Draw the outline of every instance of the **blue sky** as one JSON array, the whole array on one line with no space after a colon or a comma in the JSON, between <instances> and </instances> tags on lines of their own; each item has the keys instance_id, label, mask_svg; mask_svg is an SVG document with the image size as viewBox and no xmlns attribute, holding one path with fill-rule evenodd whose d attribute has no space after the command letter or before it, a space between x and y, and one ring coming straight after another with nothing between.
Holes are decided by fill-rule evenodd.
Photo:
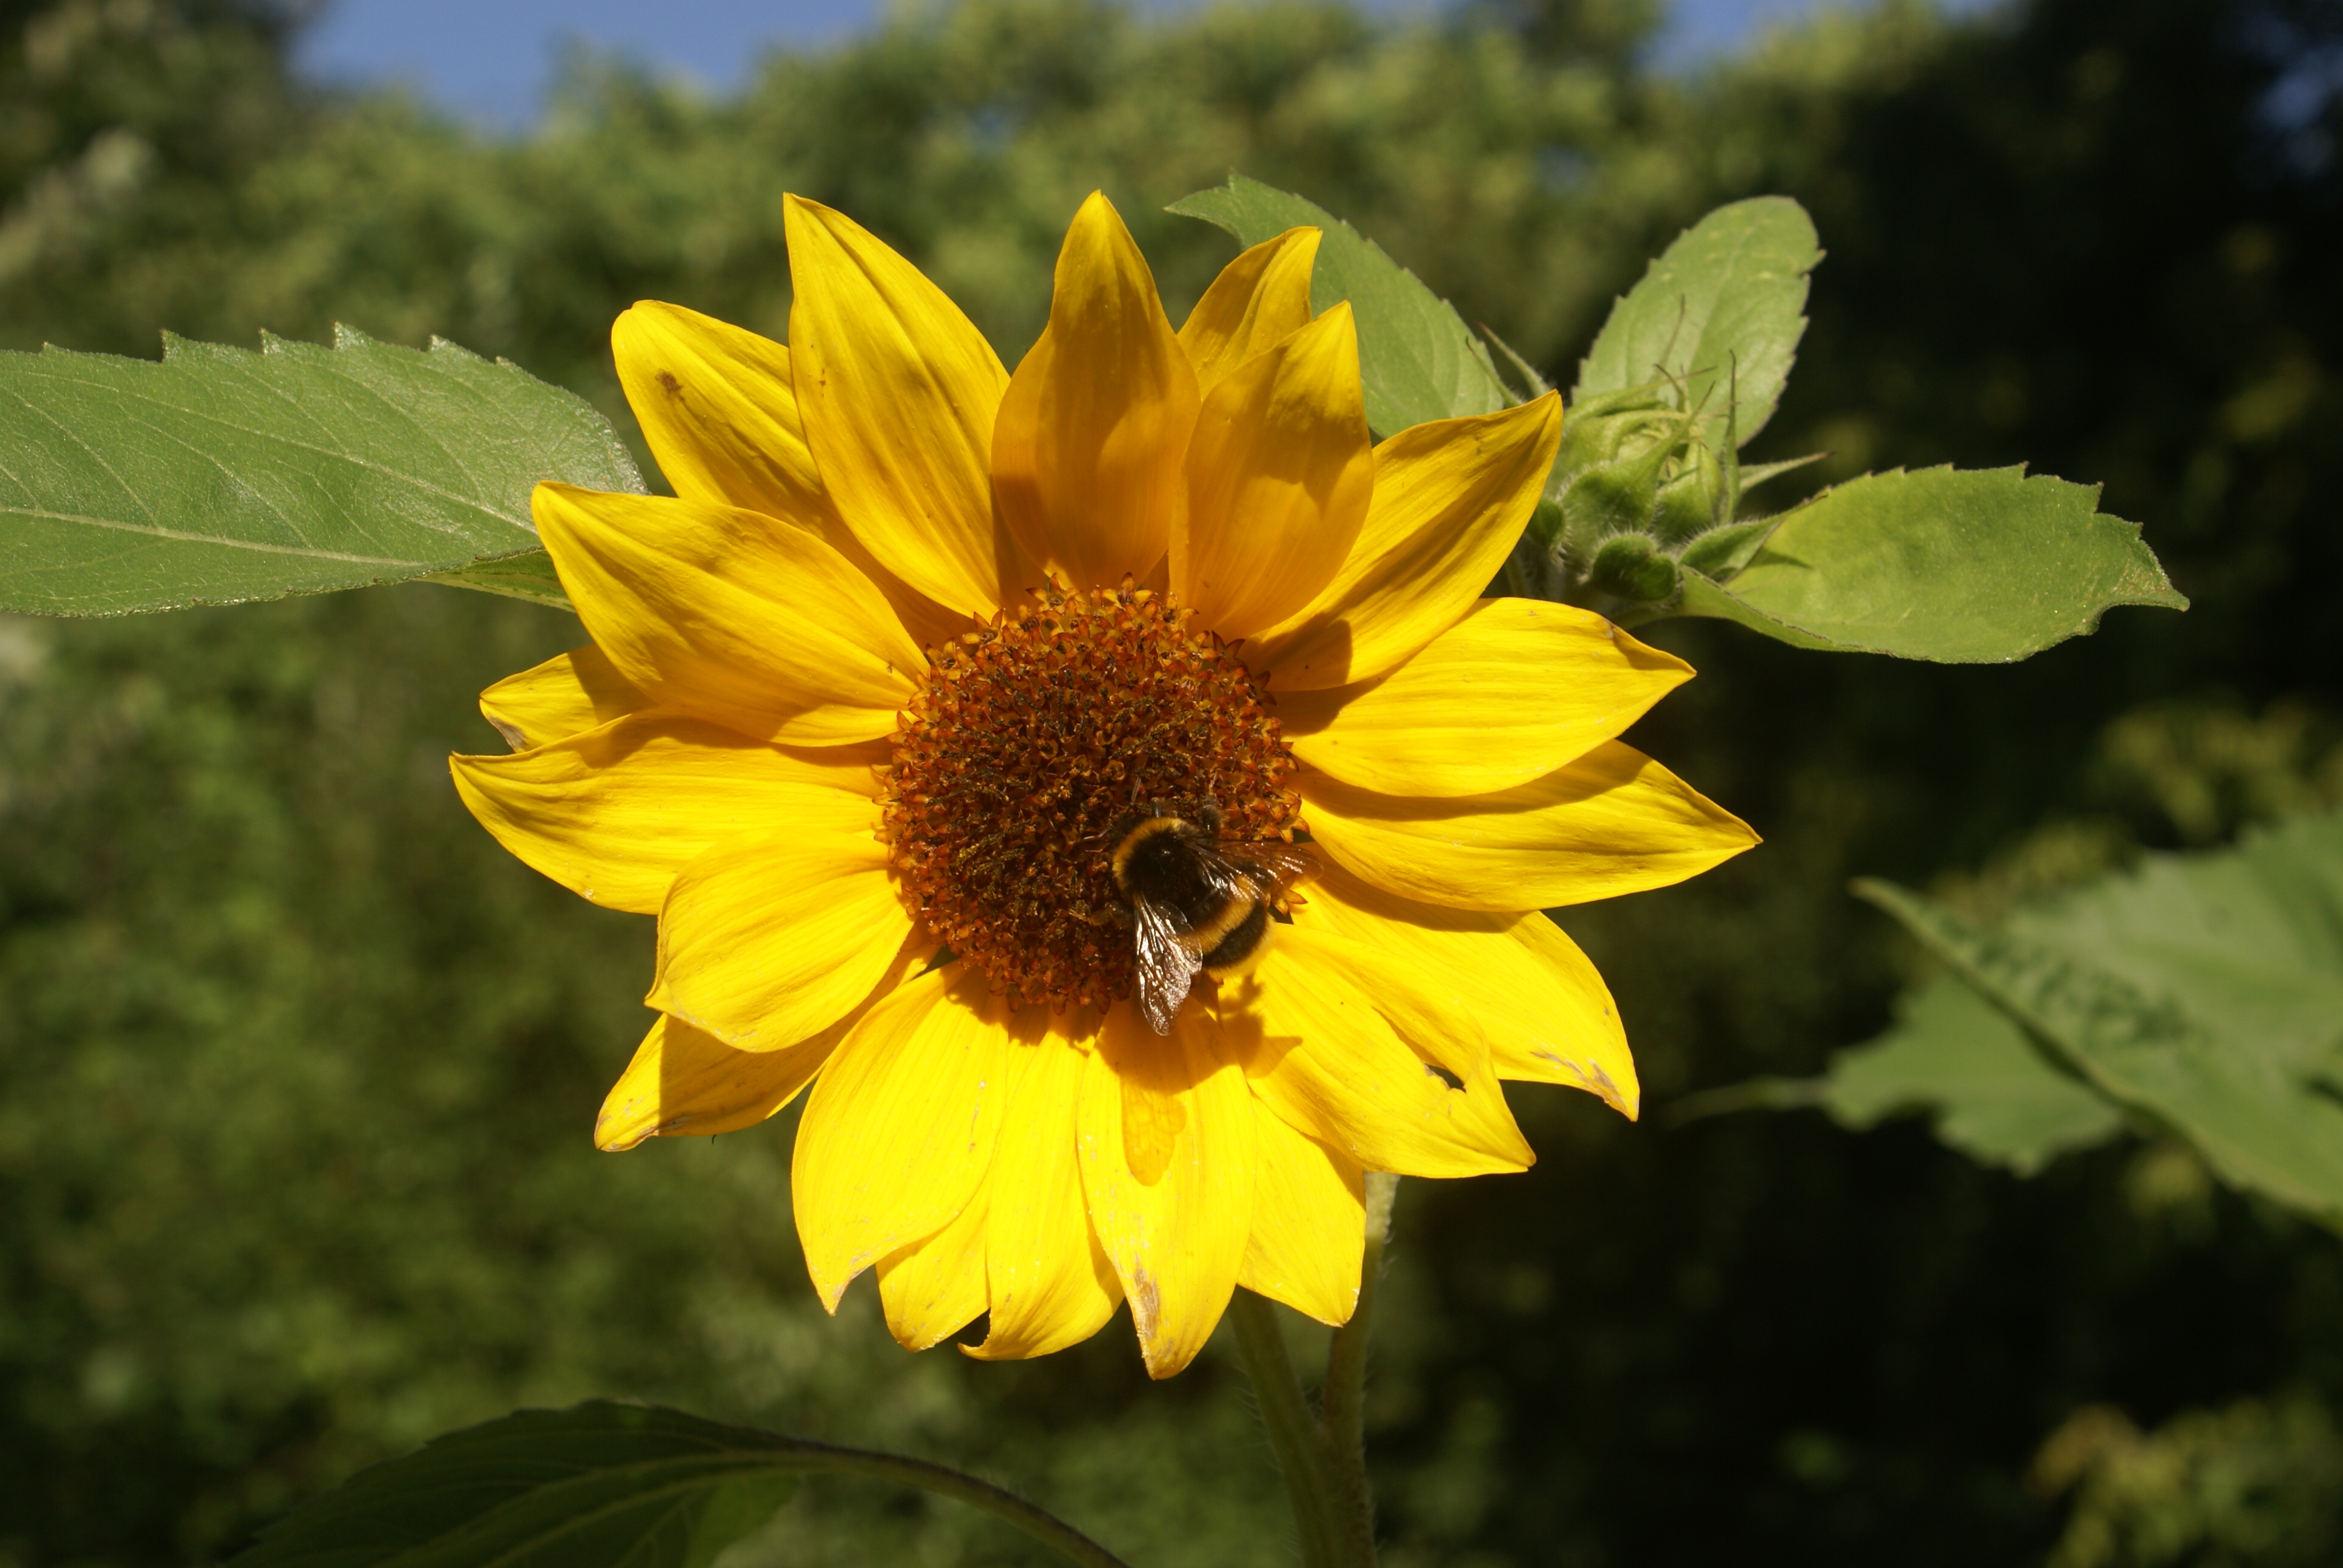
<instances>
[{"instance_id":1,"label":"blue sky","mask_svg":"<svg viewBox=\"0 0 2343 1568\"><path fill-rule=\"evenodd\" d=\"M760 47L770 44L806 45L838 40L870 25L884 0L334 0L301 45L301 63L316 76L345 82L407 81L459 115L493 123L516 125L529 119L551 75L552 59L565 36L633 55L659 68L719 90L742 85ZM1769 20L1795 16L1838 0L1677 0L1664 57L1679 62L1730 49ZM1427 0L1369 0L1379 8L1409 8ZM1950 0L1955 8L1974 8L1985 0Z\"/></svg>"}]
</instances>

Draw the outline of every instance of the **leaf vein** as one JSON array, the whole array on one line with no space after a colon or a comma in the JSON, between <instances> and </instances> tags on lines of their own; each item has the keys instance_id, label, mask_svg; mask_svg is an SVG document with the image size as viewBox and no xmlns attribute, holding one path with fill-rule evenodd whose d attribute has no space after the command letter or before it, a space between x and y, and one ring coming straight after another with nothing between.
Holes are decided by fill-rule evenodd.
<instances>
[{"instance_id":1,"label":"leaf vein","mask_svg":"<svg viewBox=\"0 0 2343 1568\"><path fill-rule=\"evenodd\" d=\"M392 558L297 547L196 533L125 520L55 511L29 507L0 506L0 515L93 527L142 535L175 542L184 542L262 553L393 568L427 568L433 563Z\"/></svg>"}]
</instances>

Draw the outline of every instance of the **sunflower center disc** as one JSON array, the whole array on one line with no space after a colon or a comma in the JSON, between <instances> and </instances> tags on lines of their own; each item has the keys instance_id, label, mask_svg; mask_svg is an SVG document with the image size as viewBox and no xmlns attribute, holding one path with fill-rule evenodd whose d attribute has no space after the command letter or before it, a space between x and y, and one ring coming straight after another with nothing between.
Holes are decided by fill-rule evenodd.
<instances>
[{"instance_id":1,"label":"sunflower center disc","mask_svg":"<svg viewBox=\"0 0 2343 1568\"><path fill-rule=\"evenodd\" d=\"M890 859L929 931L1020 1002L1101 1006L1131 993L1134 970L1131 920L1109 869L1116 829L1131 811L1157 801L1182 817L1217 804L1225 839L1277 839L1296 826L1300 800L1284 783L1295 766L1256 679L1215 635L1192 629L1173 598L1130 587L1085 594L1044 593L1038 602L930 650L929 683L906 709L882 801Z\"/></svg>"}]
</instances>

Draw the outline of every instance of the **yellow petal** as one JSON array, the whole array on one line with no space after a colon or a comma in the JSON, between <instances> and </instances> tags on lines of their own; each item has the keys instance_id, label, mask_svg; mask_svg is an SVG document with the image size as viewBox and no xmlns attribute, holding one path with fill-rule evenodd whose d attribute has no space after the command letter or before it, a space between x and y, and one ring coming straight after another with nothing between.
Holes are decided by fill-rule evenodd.
<instances>
[{"instance_id":1,"label":"yellow petal","mask_svg":"<svg viewBox=\"0 0 2343 1568\"><path fill-rule=\"evenodd\" d=\"M1238 1282L1244 1288L1283 1303L1331 1327L1347 1321L1354 1307L1362 1278L1364 1218L1363 1169L1298 1131L1264 1105L1255 1109L1255 1190L1253 1222Z\"/></svg>"},{"instance_id":2,"label":"yellow petal","mask_svg":"<svg viewBox=\"0 0 2343 1568\"><path fill-rule=\"evenodd\" d=\"M1614 1003L1602 977L1576 943L1541 911L1523 915L1509 930L1510 938L1528 950L1544 971L1555 1003L1537 1034L1518 1026L1507 1028L1502 1051L1493 1043L1492 1066L1501 1078L1562 1084L1593 1092L1633 1121L1639 1116L1640 1086Z\"/></svg>"},{"instance_id":3,"label":"yellow petal","mask_svg":"<svg viewBox=\"0 0 2343 1568\"><path fill-rule=\"evenodd\" d=\"M1332 859L1371 883L1401 896L1454 908L1512 911L1563 906L1670 885L1703 871L1759 841L1748 828L1652 759L1614 740L1532 783L1491 795L1433 799L1377 795L1304 769L1295 779L1312 835Z\"/></svg>"},{"instance_id":4,"label":"yellow petal","mask_svg":"<svg viewBox=\"0 0 2343 1568\"><path fill-rule=\"evenodd\" d=\"M786 832L759 839L729 841L691 863L678 876L660 913L657 974L648 1004L686 1020L740 1050L773 1050L797 1044L840 1020L871 990L913 927L886 869L885 852L868 830L850 831L843 818L818 822L807 812Z\"/></svg>"},{"instance_id":5,"label":"yellow petal","mask_svg":"<svg viewBox=\"0 0 2343 1568\"><path fill-rule=\"evenodd\" d=\"M767 1052L740 1051L692 1027L661 1014L605 1101L594 1130L597 1146L606 1151L627 1151L651 1137L664 1134L712 1135L759 1123L785 1106L816 1075L835 1042L826 1035L788 1050Z\"/></svg>"},{"instance_id":6,"label":"yellow petal","mask_svg":"<svg viewBox=\"0 0 2343 1568\"><path fill-rule=\"evenodd\" d=\"M1010 378L984 337L946 296L898 254L843 215L795 196L785 196L785 226L794 293L789 331L798 406L826 488L850 529L888 570L947 609L988 618L1017 586L1007 535L995 515L990 471L995 416Z\"/></svg>"},{"instance_id":7,"label":"yellow petal","mask_svg":"<svg viewBox=\"0 0 2343 1568\"><path fill-rule=\"evenodd\" d=\"M985 1360L1021 1359L1047 1354L1087 1339L1105 1324L1122 1298L1121 1281L1092 1232L1083 1197L1077 1135L1080 1093L1089 1053L1054 1037L1013 1046L1008 1100L989 1184L994 1197L986 1251L990 1312L989 1337L966 1353Z\"/></svg>"},{"instance_id":8,"label":"yellow petal","mask_svg":"<svg viewBox=\"0 0 2343 1568\"><path fill-rule=\"evenodd\" d=\"M1321 920L1304 924L1298 915L1294 925L1277 933L1277 945L1292 949L1289 957L1318 972L1341 979L1367 999L1395 1033L1419 1055L1461 1077L1478 1071L1491 1047L1478 1017L1482 999L1468 982L1429 955L1416 955L1368 945ZM1313 879L1308 897L1314 905L1316 882Z\"/></svg>"},{"instance_id":9,"label":"yellow petal","mask_svg":"<svg viewBox=\"0 0 2343 1568\"><path fill-rule=\"evenodd\" d=\"M633 687L600 650L589 644L498 681L481 694L480 711L517 752L581 733L649 705L649 699Z\"/></svg>"},{"instance_id":10,"label":"yellow petal","mask_svg":"<svg viewBox=\"0 0 2343 1568\"><path fill-rule=\"evenodd\" d=\"M1204 626L1232 640L1293 615L1334 578L1367 517L1375 466L1363 406L1354 327L1349 306L1343 303L1226 375L1204 399L1186 462L1189 509L1173 531L1170 557L1172 587Z\"/></svg>"},{"instance_id":11,"label":"yellow petal","mask_svg":"<svg viewBox=\"0 0 2343 1568\"><path fill-rule=\"evenodd\" d=\"M1179 332L1179 341L1193 367L1201 388L1207 391L1248 359L1272 347L1312 321L1311 281L1322 231L1302 226L1245 250L1224 268L1192 310Z\"/></svg>"},{"instance_id":12,"label":"yellow petal","mask_svg":"<svg viewBox=\"0 0 2343 1568\"><path fill-rule=\"evenodd\" d=\"M1220 1020L1255 1093L1290 1124L1369 1169L1430 1177L1454 1177L1525 1169L1535 1158L1513 1122L1495 1080L1485 1068L1453 1081L1405 1044L1369 998L1342 974L1317 962L1302 944L1282 943L1269 951L1252 978L1222 990Z\"/></svg>"},{"instance_id":13,"label":"yellow petal","mask_svg":"<svg viewBox=\"0 0 2343 1568\"><path fill-rule=\"evenodd\" d=\"M1185 1367L1204 1346L1233 1292L1252 1220L1255 1115L1242 1074L1223 1053L1212 1020L1195 1008L1182 1010L1170 1036L1158 1037L1126 1002L1110 1010L1097 1050L1087 1054L1079 1110L1079 1141L1084 1192L1092 1228L1120 1277L1150 1376L1166 1379Z\"/></svg>"},{"instance_id":14,"label":"yellow petal","mask_svg":"<svg viewBox=\"0 0 2343 1568\"><path fill-rule=\"evenodd\" d=\"M1446 797L1491 793L1532 781L1620 734L1664 694L1694 673L1682 660L1641 643L1593 612L1544 600L1486 598L1392 674L1363 687L1292 692L1281 699L1277 713L1294 756L1337 779L1386 794Z\"/></svg>"},{"instance_id":15,"label":"yellow petal","mask_svg":"<svg viewBox=\"0 0 2343 1568\"><path fill-rule=\"evenodd\" d=\"M959 963L916 978L874 1006L847 1038L816 1083L799 1129L790 1181L797 1224L813 1283L826 1309L833 1312L847 1285L860 1272L900 1248L935 1235L957 1218L976 1195L991 1161L1002 1114L1009 1040L981 973Z\"/></svg>"},{"instance_id":16,"label":"yellow petal","mask_svg":"<svg viewBox=\"0 0 2343 1568\"><path fill-rule=\"evenodd\" d=\"M803 521L834 514L804 436L796 404L789 348L766 337L681 307L643 300L618 317L611 331L617 375L654 457L678 496Z\"/></svg>"},{"instance_id":17,"label":"yellow petal","mask_svg":"<svg viewBox=\"0 0 2343 1568\"><path fill-rule=\"evenodd\" d=\"M817 535L762 514L706 502L591 491L545 482L533 494L532 514L566 591L588 629L626 678L659 704L693 712L757 739L802 745L846 744L888 736L926 660L875 585Z\"/></svg>"},{"instance_id":18,"label":"yellow petal","mask_svg":"<svg viewBox=\"0 0 2343 1568\"><path fill-rule=\"evenodd\" d=\"M1011 381L994 434L992 474L1003 518L1025 550L1069 588L1112 588L1126 576L1143 582L1166 549L1173 518L1183 508L1182 464L1199 406L1196 378L1166 319L1148 266L1110 202L1093 192L1069 229L1057 266L1050 323Z\"/></svg>"},{"instance_id":19,"label":"yellow petal","mask_svg":"<svg viewBox=\"0 0 2343 1568\"><path fill-rule=\"evenodd\" d=\"M608 1151L628 1151L654 1135L705 1136L741 1129L764 1121L787 1105L815 1076L844 1037L869 1009L925 964L934 944L914 934L863 1004L825 1030L795 1046L776 1051L741 1051L681 1021L661 1014L605 1101L596 1123L596 1145Z\"/></svg>"},{"instance_id":20,"label":"yellow petal","mask_svg":"<svg viewBox=\"0 0 2343 1568\"><path fill-rule=\"evenodd\" d=\"M1273 691L1283 692L1353 684L1393 671L1462 618L1495 577L1526 525L1555 456L1563 417L1559 396L1550 393L1528 404L1493 414L1426 423L1400 431L1375 449L1373 502L1363 527L1336 576L1311 602L1256 633L1247 644L1247 663L1268 671Z\"/></svg>"},{"instance_id":21,"label":"yellow petal","mask_svg":"<svg viewBox=\"0 0 2343 1568\"><path fill-rule=\"evenodd\" d=\"M1423 973L1441 974L1471 1004L1489 1046L1490 1069L1501 1079L1561 1083L1595 1093L1633 1121L1640 1107L1637 1074L1614 1003L1591 962L1543 913L1496 913L1457 910L1415 902L1379 890L1336 867L1328 867L1308 884L1306 900L1294 908L1295 930L1332 931Z\"/></svg>"},{"instance_id":22,"label":"yellow petal","mask_svg":"<svg viewBox=\"0 0 2343 1568\"><path fill-rule=\"evenodd\" d=\"M760 336L678 306L646 301L621 314L612 328L612 347L619 379L659 466L679 496L763 512L814 531L874 580L920 648L967 628L965 616L952 616L885 570L845 526L822 483L799 414L789 348Z\"/></svg>"},{"instance_id":23,"label":"yellow petal","mask_svg":"<svg viewBox=\"0 0 2343 1568\"><path fill-rule=\"evenodd\" d=\"M484 827L525 864L594 902L639 913L658 913L678 873L719 842L807 821L867 836L877 821L869 749L793 749L763 745L702 719L658 708L527 751L506 756L455 756L449 762L459 796Z\"/></svg>"},{"instance_id":24,"label":"yellow petal","mask_svg":"<svg viewBox=\"0 0 2343 1568\"><path fill-rule=\"evenodd\" d=\"M938 1233L894 1251L878 1261L876 1268L882 1307L890 1332L907 1350L923 1351L955 1334L987 1310L986 1258L990 1195L981 1186L958 1215Z\"/></svg>"}]
</instances>

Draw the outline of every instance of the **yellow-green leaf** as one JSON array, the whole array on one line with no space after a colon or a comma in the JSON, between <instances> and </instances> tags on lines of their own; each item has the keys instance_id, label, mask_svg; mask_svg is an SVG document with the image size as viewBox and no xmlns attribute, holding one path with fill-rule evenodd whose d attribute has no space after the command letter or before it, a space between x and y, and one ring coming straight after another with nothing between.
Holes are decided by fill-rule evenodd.
<instances>
[{"instance_id":1,"label":"yellow-green leaf","mask_svg":"<svg viewBox=\"0 0 2343 1568\"><path fill-rule=\"evenodd\" d=\"M540 479L559 479L596 488L640 490L641 479L605 418L576 396L443 341L412 351L340 328L333 348L268 337L257 353L168 337L161 362L55 350L0 354L0 610L48 615L109 615L252 600L428 577L559 604L528 518L528 491Z\"/></svg>"},{"instance_id":2,"label":"yellow-green leaf","mask_svg":"<svg viewBox=\"0 0 2343 1568\"><path fill-rule=\"evenodd\" d=\"M1877 1040L1835 1054L1818 1101L1842 1125L1859 1131L1897 1115L1921 1111L1930 1116L1938 1138L1978 1161L2030 1175L2058 1154L2102 1142L2124 1130L2124 1117L2113 1103L2069 1072L2054 1066L2009 1018L1970 987L1950 977L1939 977L1902 1000L1897 1024Z\"/></svg>"},{"instance_id":3,"label":"yellow-green leaf","mask_svg":"<svg viewBox=\"0 0 2343 1568\"><path fill-rule=\"evenodd\" d=\"M2105 609L2123 604L2186 608L2133 523L2097 512L2097 488L2010 468L1970 472L1943 467L1867 476L1825 491L1785 514L1745 567L1721 585L1687 575L1686 591L1675 613L1728 618L1796 646L1885 654L1943 662L2008 662L2095 628Z\"/></svg>"},{"instance_id":4,"label":"yellow-green leaf","mask_svg":"<svg viewBox=\"0 0 2343 1568\"><path fill-rule=\"evenodd\" d=\"M1675 240L1629 294L1618 300L1582 367L1571 403L1664 379L1682 390L1679 407L1701 409L1704 437L1712 449L1723 451L1729 410L1735 445L1746 444L1775 412L1803 334L1809 274L1823 257L1813 224L1802 206L1786 196L1745 199L1715 210Z\"/></svg>"},{"instance_id":5,"label":"yellow-green leaf","mask_svg":"<svg viewBox=\"0 0 2343 1568\"><path fill-rule=\"evenodd\" d=\"M2111 1103L2190 1142L2223 1179L2335 1225L2343 1225L2343 812L2298 819L2214 854L2147 857L2140 867L2016 915L1996 929L1983 928L1926 899L1884 883L1863 883L1859 890L1897 919L1954 972Z\"/></svg>"}]
</instances>

